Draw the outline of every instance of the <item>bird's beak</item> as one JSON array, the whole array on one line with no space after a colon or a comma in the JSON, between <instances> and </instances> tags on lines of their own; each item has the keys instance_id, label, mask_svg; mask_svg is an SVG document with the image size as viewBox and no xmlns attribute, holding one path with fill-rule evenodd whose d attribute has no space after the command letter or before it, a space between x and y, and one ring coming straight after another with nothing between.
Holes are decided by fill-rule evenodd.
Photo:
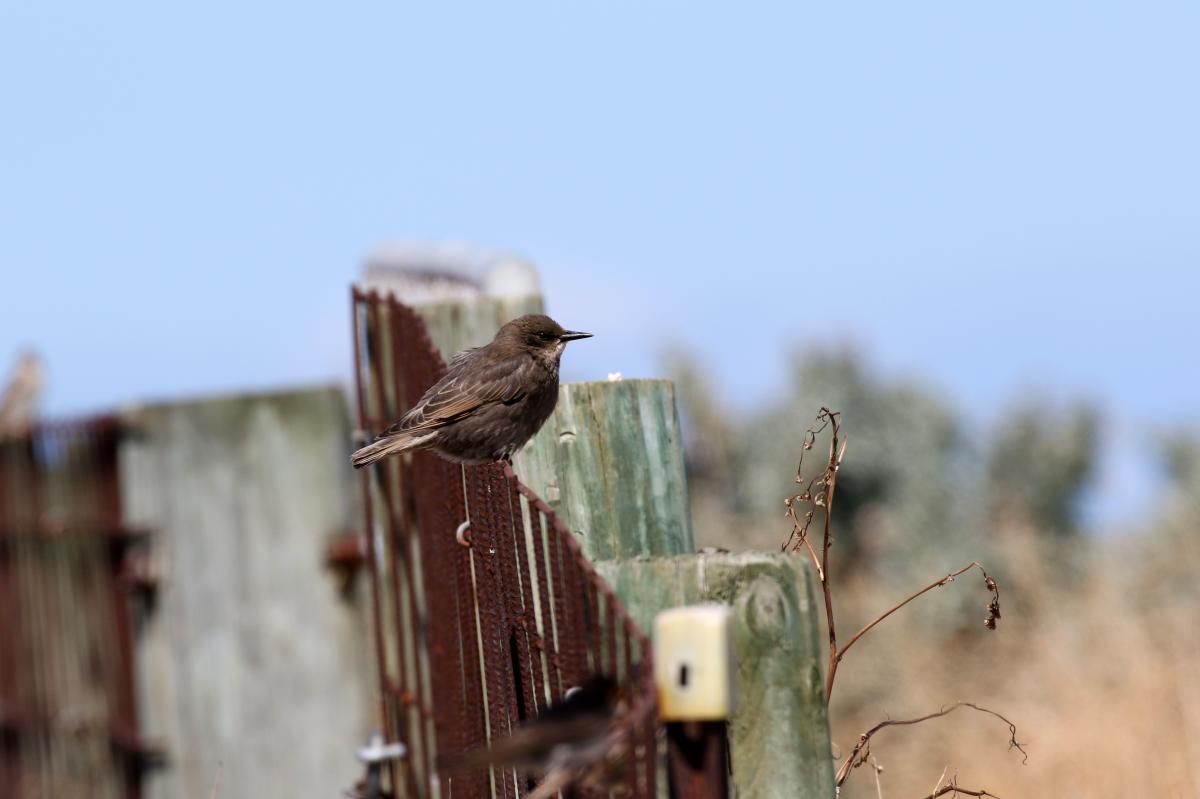
<instances>
[{"instance_id":1,"label":"bird's beak","mask_svg":"<svg viewBox=\"0 0 1200 799\"><path fill-rule=\"evenodd\" d=\"M594 334L584 332L574 331L566 331L558 337L563 341L568 341L589 338Z\"/></svg>"}]
</instances>

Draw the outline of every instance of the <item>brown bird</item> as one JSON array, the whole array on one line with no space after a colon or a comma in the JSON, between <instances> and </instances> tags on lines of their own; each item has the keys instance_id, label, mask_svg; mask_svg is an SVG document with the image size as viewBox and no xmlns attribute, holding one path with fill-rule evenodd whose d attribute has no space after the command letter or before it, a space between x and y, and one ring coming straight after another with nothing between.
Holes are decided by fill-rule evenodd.
<instances>
[{"instance_id":1,"label":"brown bird","mask_svg":"<svg viewBox=\"0 0 1200 799\"><path fill-rule=\"evenodd\" d=\"M512 455L536 433L553 411L558 398L559 366L563 351L568 341L590 337L589 333L566 330L545 315L525 315L502 326L490 344L458 353L451 362L447 374L424 394L420 401L369 445L357 450L350 459L357 469L391 455L412 450L429 449L452 461L475 464L498 460L511 461Z\"/></svg>"}]
</instances>

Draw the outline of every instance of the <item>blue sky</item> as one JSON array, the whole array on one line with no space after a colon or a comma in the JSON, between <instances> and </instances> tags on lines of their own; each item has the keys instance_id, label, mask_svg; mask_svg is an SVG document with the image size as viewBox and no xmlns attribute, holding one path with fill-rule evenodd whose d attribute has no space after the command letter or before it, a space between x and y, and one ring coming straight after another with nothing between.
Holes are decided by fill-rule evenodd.
<instances>
[{"instance_id":1,"label":"blue sky","mask_svg":"<svg viewBox=\"0 0 1200 799\"><path fill-rule=\"evenodd\" d=\"M50 411L69 414L142 399L340 378L348 374L347 289L365 252L390 239L454 239L521 253L540 266L553 314L598 336L568 355L571 377L655 374L662 342L685 342L707 358L738 404L751 405L781 389L784 354L798 343L850 339L888 373L924 376L974 419L991 424L1016 396L1093 397L1122 432L1198 420L1200 371L1194 367L1200 285L1200 6L1183 2L1103 3L732 4L659 3L422 5L207 2L203 4L7 4L0 8L0 269L3 274L0 357L26 343L42 350L51 370ZM1113 449L1109 479L1121 482L1123 456Z\"/></svg>"}]
</instances>

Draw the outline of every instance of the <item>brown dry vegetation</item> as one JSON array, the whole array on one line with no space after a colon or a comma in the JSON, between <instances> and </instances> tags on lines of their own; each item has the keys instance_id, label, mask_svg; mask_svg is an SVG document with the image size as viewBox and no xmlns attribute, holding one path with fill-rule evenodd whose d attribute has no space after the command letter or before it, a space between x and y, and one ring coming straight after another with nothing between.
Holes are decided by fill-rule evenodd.
<instances>
[{"instance_id":1,"label":"brown dry vegetation","mask_svg":"<svg viewBox=\"0 0 1200 799\"><path fill-rule=\"evenodd\" d=\"M814 350L795 357L789 397L741 413L731 413L695 362L680 356L673 370L681 392L698 545L778 551L792 529L782 499L805 488L791 483L813 411L822 404L838 409L849 445L837 483L831 556L838 643L920 588L977 559L1000 584L1003 617L995 632L983 627L989 596L976 570L925 594L871 630L840 662L830 711L836 762L850 754L861 733L883 720L925 716L957 701L975 702L1012 720L1029 759L1009 747L1009 729L996 718L964 710L914 726L884 728L871 740L871 755L883 770L876 776L869 765L852 772L841 791L846 799L928 797L950 783L1004 797L1200 797L1200 435L1183 430L1160 436L1147 431L1138 446L1164 468L1157 496L1126 529L1099 534L1082 523L1078 508L1092 478L1105 422L1088 404L1056 405L1025 397L987 429L977 429L920 383L879 378L852 352ZM805 478L818 474L828 450L828 437L815 445ZM820 555L822 518L817 513L811 539ZM813 568L814 554L803 548L794 555Z\"/></svg>"},{"instance_id":2,"label":"brown dry vegetation","mask_svg":"<svg viewBox=\"0 0 1200 799\"><path fill-rule=\"evenodd\" d=\"M1085 556L1084 577L1064 581L1051 556L1030 534L1008 530L1020 564L1003 585L1009 603L1002 627L994 634L968 629L949 637L923 622L920 606L898 616L844 663L831 714L836 741L844 747L882 715L918 715L953 700L968 699L998 710L1016 723L1029 760L1007 750L1007 730L993 719L958 714L904 730L889 730L878 737L872 750L883 768L884 796L911 797L928 795L944 767L966 787L982 787L1003 797L1140 797L1195 796L1200 788L1200 691L1196 678L1199 664L1194 612L1167 596L1139 603L1138 547L1130 542L1097 544ZM889 600L861 583L843 593L847 606L870 607ZM853 776L845 797L875 796L875 785L866 773Z\"/></svg>"},{"instance_id":3,"label":"brown dry vegetation","mask_svg":"<svg viewBox=\"0 0 1200 799\"><path fill-rule=\"evenodd\" d=\"M1117 539L1049 539L1021 522L998 523L992 530L992 551L1002 554L1004 617L996 633L983 628L987 595L975 572L925 595L871 631L840 664L831 710L835 757L845 759L861 733L883 719L921 716L961 699L998 711L1013 721L1029 758L1009 749L1006 725L986 715L960 712L915 726L882 730L872 741L872 754L882 769L878 786L869 766L856 770L846 782L842 797L926 797L956 775L960 786L1005 797L1200 797L1200 580L1200 541L1196 534L1196 503L1184 494L1142 531ZM694 499L700 544L777 549L791 528L784 518L735 521L718 501ZM912 592L861 567L835 584L837 617L843 638ZM930 562L926 584L961 563ZM755 529L752 537L729 541L729 529Z\"/></svg>"}]
</instances>

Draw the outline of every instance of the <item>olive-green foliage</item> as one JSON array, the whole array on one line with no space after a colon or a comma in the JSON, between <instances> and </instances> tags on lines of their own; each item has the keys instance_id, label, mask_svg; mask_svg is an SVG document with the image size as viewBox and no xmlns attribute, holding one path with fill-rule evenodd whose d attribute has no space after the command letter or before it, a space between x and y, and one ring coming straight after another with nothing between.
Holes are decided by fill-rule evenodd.
<instances>
[{"instance_id":1,"label":"olive-green foliage","mask_svg":"<svg viewBox=\"0 0 1200 799\"><path fill-rule=\"evenodd\" d=\"M1147 512L1148 534L1141 540L1135 557L1141 568L1135 574L1135 598L1144 605L1152 607L1169 599L1187 603L1195 611L1200 611L1200 585L1195 576L1200 567L1200 434L1187 430L1176 430L1167 435L1162 448L1162 455L1168 479L1167 489Z\"/></svg>"},{"instance_id":2,"label":"olive-green foliage","mask_svg":"<svg viewBox=\"0 0 1200 799\"><path fill-rule=\"evenodd\" d=\"M1012 516L1045 534L1063 536L1078 532L1078 500L1092 474L1099 426L1097 415L1091 408L1081 405L1063 410L1028 404L1006 415L987 451L986 486L990 513L994 516Z\"/></svg>"},{"instance_id":3,"label":"olive-green foliage","mask_svg":"<svg viewBox=\"0 0 1200 799\"><path fill-rule=\"evenodd\" d=\"M834 513L837 556L843 570L863 567L906 586L917 576L927 580L973 559L986 560L993 550L992 532L1002 517L1012 517L1048 536L1061 537L1078 530L1077 507L1095 460L1097 417L1087 406L1048 411L1032 404L1002 416L1007 421L991 439L973 434L958 412L935 391L916 380L888 378L877 373L852 349L826 348L801 351L790 359L788 384L782 398L732 418L694 361L676 352L670 367L679 384L693 493L722 497L731 515L762 521L782 518L784 498L797 492L794 477L806 430L822 405L839 412L848 447L839 479ZM818 474L828 454L828 438L822 437L805 457L804 478ZM780 530L779 543L786 537L787 525L770 522ZM732 535L726 546L744 548Z\"/></svg>"},{"instance_id":4,"label":"olive-green foliage","mask_svg":"<svg viewBox=\"0 0 1200 799\"><path fill-rule=\"evenodd\" d=\"M1170 477L1176 488L1186 493L1195 493L1200 499L1200 435L1193 431L1174 431L1164 437L1162 448L1164 464Z\"/></svg>"}]
</instances>

